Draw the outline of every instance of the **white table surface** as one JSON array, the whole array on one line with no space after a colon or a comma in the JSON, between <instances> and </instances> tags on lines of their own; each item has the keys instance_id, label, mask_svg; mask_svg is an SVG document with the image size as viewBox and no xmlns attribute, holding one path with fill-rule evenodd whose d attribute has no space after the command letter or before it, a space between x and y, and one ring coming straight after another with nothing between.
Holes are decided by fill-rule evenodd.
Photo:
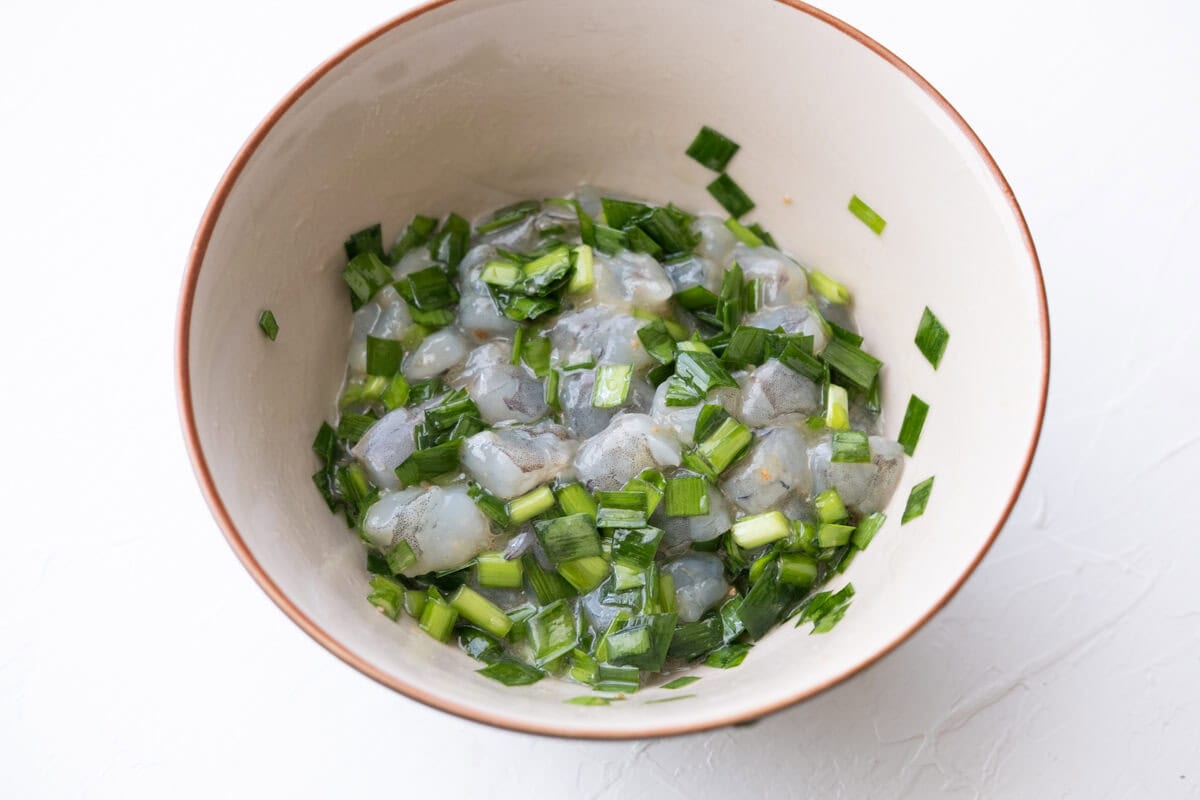
<instances>
[{"instance_id":1,"label":"white table surface","mask_svg":"<svg viewBox=\"0 0 1200 800\"><path fill-rule=\"evenodd\" d=\"M1196 253L1200 190L1200 5L1193 0L1013 0L983 4L958 0L828 0L824 6L895 50L943 91L977 130L1015 187L1043 259L1053 327L1053 379L1044 437L1024 495L993 550L951 605L898 651L847 684L750 727L661 741L599 744L552 740L490 730L425 708L372 683L319 648L273 606L236 561L208 515L186 461L175 411L172 331L180 277L193 229L227 161L266 111L319 60L409 4L376 0L306 5L276 0L13 4L0 29L0 251L7 256L1 293L4 545L0 558L0 796L6 797L533 797L842 797L1200 797L1200 532L1195 525L1200 473L1200 261Z\"/></svg>"}]
</instances>

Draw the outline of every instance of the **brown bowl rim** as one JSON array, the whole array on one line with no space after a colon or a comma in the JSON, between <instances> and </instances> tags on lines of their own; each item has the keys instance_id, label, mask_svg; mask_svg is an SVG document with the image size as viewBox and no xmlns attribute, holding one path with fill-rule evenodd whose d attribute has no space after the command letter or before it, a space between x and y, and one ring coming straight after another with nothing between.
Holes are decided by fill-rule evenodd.
<instances>
[{"instance_id":1,"label":"brown bowl rim","mask_svg":"<svg viewBox=\"0 0 1200 800\"><path fill-rule=\"evenodd\" d=\"M180 416L186 445L199 485L214 517L236 555L270 599L308 635L348 665L381 684L425 705L474 721L509 730L565 738L615 740L671 736L699 732L754 720L812 697L866 669L904 642L946 605L982 560L1008 519L1027 478L1043 427L1049 384L1050 358L1050 324L1043 276L1036 249L1023 214L1009 184L984 144L953 106L931 84L895 54L849 24L800 0L775 0L832 27L862 45L909 78L942 109L968 139L991 171L1020 227L1035 274L1043 357L1042 381L1038 412L1027 453L1009 500L983 547L959 578L929 612L870 657L834 678L784 699L748 708L719 718L685 725L642 726L613 730L583 730L551 724L527 722L464 706L395 678L352 651L302 612L269 576L251 552L231 518L215 486L198 435L192 405L189 353L192 306L202 262L224 203L245 166L277 122L302 95L341 62L371 42L403 24L455 0L432 0L371 30L322 63L284 97L250 135L221 178L204 213L190 250L180 297L176 334L176 383Z\"/></svg>"}]
</instances>

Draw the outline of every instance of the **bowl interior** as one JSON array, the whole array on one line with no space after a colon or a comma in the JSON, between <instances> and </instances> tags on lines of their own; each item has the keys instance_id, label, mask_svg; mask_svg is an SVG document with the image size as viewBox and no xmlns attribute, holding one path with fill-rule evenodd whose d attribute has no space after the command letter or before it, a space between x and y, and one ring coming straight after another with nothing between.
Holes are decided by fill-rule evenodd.
<instances>
[{"instance_id":1,"label":"bowl interior","mask_svg":"<svg viewBox=\"0 0 1200 800\"><path fill-rule=\"evenodd\" d=\"M591 736L651 735L731 722L765 712L829 685L892 647L939 606L981 557L1019 490L1040 423L1047 365L1043 296L1035 259L1017 208L989 159L947 106L895 63L812 11L776 2L698 4L693 0L563 3L553 0L452 0L389 28L313 76L256 134L227 177L202 228L183 303L181 361L184 414L202 483L241 556L291 615L344 659L411 696L478 719L529 730ZM888 512L889 523L848 573L859 593L843 623L827 636L784 627L758 644L738 670L697 668L692 700L647 704L673 693L657 688L604 708L563 704L582 688L551 680L514 690L476 676L472 659L430 639L408 620L392 624L365 602L367 577L360 543L326 509L312 486L311 438L321 420L332 417L349 334L341 242L347 233L379 220L390 240L413 213L473 215L514 199L561 195L583 181L694 209L718 211L703 187L713 176L682 153L701 124L712 125L743 144L729 171L760 205L750 216L772 231L785 250L851 286L868 348L884 360L886 433L895 437L911 392L932 405L925 432ZM912 344L918 320L928 304L953 335L940 369L934 371ZM926 516L902 528L898 520L911 485L933 474L937 480ZM860 195L889 221L883 236L876 236L845 209L852 193ZM281 326L278 342L267 342L254 323L262 308L273 308Z\"/></svg>"}]
</instances>

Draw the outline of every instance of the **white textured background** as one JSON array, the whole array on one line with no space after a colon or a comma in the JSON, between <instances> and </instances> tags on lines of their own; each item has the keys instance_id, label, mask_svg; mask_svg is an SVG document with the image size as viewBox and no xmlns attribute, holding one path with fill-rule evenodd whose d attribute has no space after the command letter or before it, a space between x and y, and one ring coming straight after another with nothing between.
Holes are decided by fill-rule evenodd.
<instances>
[{"instance_id":1,"label":"white textured background","mask_svg":"<svg viewBox=\"0 0 1200 800\"><path fill-rule=\"evenodd\" d=\"M1045 434L1026 491L992 552L947 609L898 651L848 684L750 727L657 742L588 744L496 732L426 709L371 683L320 649L274 608L231 555L195 489L178 430L172 379L172 327L181 269L194 228L223 168L260 118L305 72L351 39L410 5L403 0L313 4L220 0L188 5L128 0L116 3L22 3L7 10L0 28L0 292L3 542L0 552L0 797L423 797L843 797L1200 798L1200 534L1195 503L1200 475L1200 262L1196 247L1200 202L1200 5L1193 0L1010 0L1006 2L828 0L823 6L891 47L947 95L989 146L1023 205L1043 260L1053 327L1053 377Z\"/></svg>"}]
</instances>

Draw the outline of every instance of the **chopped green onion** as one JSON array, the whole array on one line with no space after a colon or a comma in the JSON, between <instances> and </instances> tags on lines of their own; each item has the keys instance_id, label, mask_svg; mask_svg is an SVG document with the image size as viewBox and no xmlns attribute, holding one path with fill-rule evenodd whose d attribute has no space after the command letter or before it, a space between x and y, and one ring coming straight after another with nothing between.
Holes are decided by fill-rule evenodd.
<instances>
[{"instance_id":1,"label":"chopped green onion","mask_svg":"<svg viewBox=\"0 0 1200 800\"><path fill-rule=\"evenodd\" d=\"M839 574L845 573L859 553L862 552L858 548L851 546L846 548L841 559L837 564L836 569Z\"/></svg>"},{"instance_id":2,"label":"chopped green onion","mask_svg":"<svg viewBox=\"0 0 1200 800\"><path fill-rule=\"evenodd\" d=\"M262 311L258 319L258 325L260 329L267 338L272 341L276 340L279 329L276 319L272 311L269 309Z\"/></svg>"},{"instance_id":3,"label":"chopped green onion","mask_svg":"<svg viewBox=\"0 0 1200 800\"><path fill-rule=\"evenodd\" d=\"M826 523L835 523L847 519L848 513L836 487L830 487L817 495L814 500L819 520Z\"/></svg>"},{"instance_id":4,"label":"chopped green onion","mask_svg":"<svg viewBox=\"0 0 1200 800\"><path fill-rule=\"evenodd\" d=\"M495 661L504 656L499 640L494 636L482 630L471 627L463 627L459 629L458 642L461 649L473 658L487 664Z\"/></svg>"},{"instance_id":5,"label":"chopped green onion","mask_svg":"<svg viewBox=\"0 0 1200 800\"><path fill-rule=\"evenodd\" d=\"M546 605L560 599L571 597L574 593L572 586L565 581L558 573L544 570L537 561L536 557L531 553L526 555L521 559L525 575L532 590L539 604Z\"/></svg>"},{"instance_id":6,"label":"chopped green onion","mask_svg":"<svg viewBox=\"0 0 1200 800\"><path fill-rule=\"evenodd\" d=\"M564 277L571 268L571 249L563 245L555 248L541 257L527 263L523 267L525 282L523 289L527 294L540 294L554 283Z\"/></svg>"},{"instance_id":7,"label":"chopped green onion","mask_svg":"<svg viewBox=\"0 0 1200 800\"><path fill-rule=\"evenodd\" d=\"M713 433L697 445L696 451L707 463L716 475L720 474L737 460L747 451L753 440L753 435L749 428L732 417L727 417Z\"/></svg>"},{"instance_id":8,"label":"chopped green onion","mask_svg":"<svg viewBox=\"0 0 1200 800\"><path fill-rule=\"evenodd\" d=\"M587 514L594 521L597 516L597 508L595 500L582 484L575 482L559 487L557 494L557 502L565 515Z\"/></svg>"},{"instance_id":9,"label":"chopped green onion","mask_svg":"<svg viewBox=\"0 0 1200 800\"><path fill-rule=\"evenodd\" d=\"M747 577L751 584L756 583L762 575L766 568L776 560L779 554L778 550L772 548L756 559L750 567Z\"/></svg>"},{"instance_id":10,"label":"chopped green onion","mask_svg":"<svg viewBox=\"0 0 1200 800\"><path fill-rule=\"evenodd\" d=\"M776 625L792 592L790 588L781 583L779 579L779 563L774 560L769 563L744 597L738 609L737 614L750 638L758 640Z\"/></svg>"},{"instance_id":11,"label":"chopped green onion","mask_svg":"<svg viewBox=\"0 0 1200 800\"><path fill-rule=\"evenodd\" d=\"M571 698L563 701L564 703L587 706L607 706L613 702L625 699L620 697L611 697L592 695L585 695Z\"/></svg>"},{"instance_id":12,"label":"chopped green onion","mask_svg":"<svg viewBox=\"0 0 1200 800\"><path fill-rule=\"evenodd\" d=\"M470 223L457 214L451 213L439 232L429 240L429 250L432 258L446 264L452 272L456 270L467 250L470 236Z\"/></svg>"},{"instance_id":13,"label":"chopped green onion","mask_svg":"<svg viewBox=\"0 0 1200 800\"><path fill-rule=\"evenodd\" d=\"M744 660L751 648L750 644L730 644L709 654L705 661L706 666L722 669L729 669L739 666Z\"/></svg>"},{"instance_id":14,"label":"chopped green onion","mask_svg":"<svg viewBox=\"0 0 1200 800\"><path fill-rule=\"evenodd\" d=\"M635 666L616 666L608 664L599 664L597 679L593 687L597 691L628 693L636 692L640 687L640 670Z\"/></svg>"},{"instance_id":15,"label":"chopped green onion","mask_svg":"<svg viewBox=\"0 0 1200 800\"><path fill-rule=\"evenodd\" d=\"M788 343L777 359L783 364L804 377L814 382L821 382L824 377L824 368L817 359L793 343Z\"/></svg>"},{"instance_id":16,"label":"chopped green onion","mask_svg":"<svg viewBox=\"0 0 1200 800\"><path fill-rule=\"evenodd\" d=\"M428 597L426 593L418 590L406 591L404 598L404 609L406 614L415 619L419 620L423 613Z\"/></svg>"},{"instance_id":17,"label":"chopped green onion","mask_svg":"<svg viewBox=\"0 0 1200 800\"><path fill-rule=\"evenodd\" d=\"M807 588L816 582L819 568L817 562L811 557L802 553L794 553L787 552L779 554L779 579L782 583Z\"/></svg>"},{"instance_id":18,"label":"chopped green onion","mask_svg":"<svg viewBox=\"0 0 1200 800\"><path fill-rule=\"evenodd\" d=\"M715 356L709 353L681 351L676 358L676 375L692 383L702 395L706 395L711 389L722 387L738 388L738 384Z\"/></svg>"},{"instance_id":19,"label":"chopped green onion","mask_svg":"<svg viewBox=\"0 0 1200 800\"><path fill-rule=\"evenodd\" d=\"M358 404L364 404L368 405L379 400L389 386L389 382L386 378L379 376L370 376L364 380L348 384L339 400L339 408L343 410Z\"/></svg>"},{"instance_id":20,"label":"chopped green onion","mask_svg":"<svg viewBox=\"0 0 1200 800\"><path fill-rule=\"evenodd\" d=\"M510 523L506 503L488 492L480 485L472 481L468 486L468 494L484 514L495 523L502 527L507 527Z\"/></svg>"},{"instance_id":21,"label":"chopped green onion","mask_svg":"<svg viewBox=\"0 0 1200 800\"><path fill-rule=\"evenodd\" d=\"M654 557L664 532L653 526L633 529L619 529L614 533L612 547L612 559L615 564L635 570L647 570L654 561Z\"/></svg>"},{"instance_id":22,"label":"chopped green onion","mask_svg":"<svg viewBox=\"0 0 1200 800\"><path fill-rule=\"evenodd\" d=\"M836 431L832 434L831 451L831 461L835 463L866 463L871 461L871 453L867 433L859 431Z\"/></svg>"},{"instance_id":23,"label":"chopped green onion","mask_svg":"<svg viewBox=\"0 0 1200 800\"><path fill-rule=\"evenodd\" d=\"M856 195L852 195L847 209L853 214L877 235L881 234L886 224L885 220Z\"/></svg>"},{"instance_id":24,"label":"chopped green onion","mask_svg":"<svg viewBox=\"0 0 1200 800\"><path fill-rule=\"evenodd\" d=\"M404 604L405 590L401 584L382 575L378 575L369 580L372 591L368 596L367 600L389 619L396 620Z\"/></svg>"},{"instance_id":25,"label":"chopped green onion","mask_svg":"<svg viewBox=\"0 0 1200 800\"><path fill-rule=\"evenodd\" d=\"M645 511L648 516L654 513L666 490L666 482L661 473L653 469L647 469L628 481L622 491L641 493L645 498Z\"/></svg>"},{"instance_id":26,"label":"chopped green onion","mask_svg":"<svg viewBox=\"0 0 1200 800\"><path fill-rule=\"evenodd\" d=\"M701 679L700 676L689 675L677 678L662 685L660 688L672 690L683 688Z\"/></svg>"},{"instance_id":27,"label":"chopped green onion","mask_svg":"<svg viewBox=\"0 0 1200 800\"><path fill-rule=\"evenodd\" d=\"M935 370L938 368L949 339L949 334L947 330L929 308L925 307L915 338L915 342L918 348Z\"/></svg>"},{"instance_id":28,"label":"chopped green onion","mask_svg":"<svg viewBox=\"0 0 1200 800\"><path fill-rule=\"evenodd\" d=\"M521 588L523 584L524 571L520 560L507 560L502 553L496 552L480 553L476 558L476 573L479 584L484 587L499 588Z\"/></svg>"},{"instance_id":29,"label":"chopped green onion","mask_svg":"<svg viewBox=\"0 0 1200 800\"><path fill-rule=\"evenodd\" d=\"M725 601L720 607L718 613L723 628L723 641L728 644L743 633L745 629L738 614L741 605L744 599L740 594ZM726 535L725 540L732 544L732 539Z\"/></svg>"},{"instance_id":30,"label":"chopped green onion","mask_svg":"<svg viewBox=\"0 0 1200 800\"><path fill-rule=\"evenodd\" d=\"M665 501L665 512L668 517L675 517L702 516L709 513L709 501L706 481L702 477L687 476L669 479L666 484Z\"/></svg>"},{"instance_id":31,"label":"chopped green onion","mask_svg":"<svg viewBox=\"0 0 1200 800\"><path fill-rule=\"evenodd\" d=\"M934 476L931 477L917 484L911 489L901 520L902 526L910 521L919 517L925 512L934 482Z\"/></svg>"},{"instance_id":32,"label":"chopped green onion","mask_svg":"<svg viewBox=\"0 0 1200 800\"><path fill-rule=\"evenodd\" d=\"M582 513L546 520L539 520L534 523L538 538L550 561L557 566L564 562L584 557L601 555L600 544L595 522L588 514Z\"/></svg>"},{"instance_id":33,"label":"chopped green onion","mask_svg":"<svg viewBox=\"0 0 1200 800\"><path fill-rule=\"evenodd\" d=\"M329 468L324 468L314 473L311 477L314 483L326 504L330 512L336 512L338 503L330 487L331 483L331 474Z\"/></svg>"},{"instance_id":34,"label":"chopped green onion","mask_svg":"<svg viewBox=\"0 0 1200 800\"><path fill-rule=\"evenodd\" d=\"M361 414L346 413L342 415L337 428L338 437L352 442L356 442L361 439L377 420L372 416Z\"/></svg>"},{"instance_id":35,"label":"chopped green onion","mask_svg":"<svg viewBox=\"0 0 1200 800\"><path fill-rule=\"evenodd\" d=\"M595 248L601 252L612 256L627 246L628 240L624 232L605 225L596 224L595 229Z\"/></svg>"},{"instance_id":36,"label":"chopped green onion","mask_svg":"<svg viewBox=\"0 0 1200 800\"><path fill-rule=\"evenodd\" d=\"M724 644L722 620L717 616L709 616L696 622L679 625L675 630L668 653L671 658L691 660L710 652Z\"/></svg>"},{"instance_id":37,"label":"chopped green onion","mask_svg":"<svg viewBox=\"0 0 1200 800\"><path fill-rule=\"evenodd\" d=\"M559 391L560 375L557 370L550 370L546 376L544 387L544 401L549 408L557 411L561 409L559 399Z\"/></svg>"},{"instance_id":38,"label":"chopped green onion","mask_svg":"<svg viewBox=\"0 0 1200 800\"><path fill-rule=\"evenodd\" d=\"M705 342L695 339L680 340L676 344L678 351L715 355L712 349Z\"/></svg>"},{"instance_id":39,"label":"chopped green onion","mask_svg":"<svg viewBox=\"0 0 1200 800\"><path fill-rule=\"evenodd\" d=\"M344 243L344 248L347 259L353 259L361 253L370 253L381 259L384 257L381 225L377 223L354 233L350 235Z\"/></svg>"},{"instance_id":40,"label":"chopped green onion","mask_svg":"<svg viewBox=\"0 0 1200 800\"><path fill-rule=\"evenodd\" d=\"M480 274L480 279L485 283L492 286L498 286L504 288L511 288L520 282L524 276L524 272L520 266L514 263L506 261L493 261L486 264Z\"/></svg>"},{"instance_id":41,"label":"chopped green onion","mask_svg":"<svg viewBox=\"0 0 1200 800\"><path fill-rule=\"evenodd\" d=\"M833 430L844 430L849 428L849 413L848 409L849 403L848 394L844 388L835 384L830 384L826 389L826 404L824 418L826 426Z\"/></svg>"},{"instance_id":42,"label":"chopped green onion","mask_svg":"<svg viewBox=\"0 0 1200 800\"><path fill-rule=\"evenodd\" d=\"M711 196L735 219L739 218L754 208L756 204L727 173L722 173L706 187Z\"/></svg>"},{"instance_id":43,"label":"chopped green onion","mask_svg":"<svg viewBox=\"0 0 1200 800\"><path fill-rule=\"evenodd\" d=\"M886 520L886 515L882 512L876 512L869 515L860 522L850 540L856 549L865 550Z\"/></svg>"},{"instance_id":44,"label":"chopped green onion","mask_svg":"<svg viewBox=\"0 0 1200 800\"><path fill-rule=\"evenodd\" d=\"M591 403L594 408L611 408L620 406L624 403L628 395L632 380L633 368L632 364L603 364L596 371L593 393Z\"/></svg>"},{"instance_id":45,"label":"chopped green onion","mask_svg":"<svg viewBox=\"0 0 1200 800\"><path fill-rule=\"evenodd\" d=\"M391 270L373 253L365 252L357 255L349 261L342 274L344 280L350 288L353 308L357 308L369 302L378 291L393 281Z\"/></svg>"},{"instance_id":46,"label":"chopped green onion","mask_svg":"<svg viewBox=\"0 0 1200 800\"><path fill-rule=\"evenodd\" d=\"M769 511L740 518L732 525L731 534L734 542L740 547L747 549L753 549L786 537L790 532L790 523L781 511Z\"/></svg>"},{"instance_id":47,"label":"chopped green onion","mask_svg":"<svg viewBox=\"0 0 1200 800\"><path fill-rule=\"evenodd\" d=\"M649 207L641 203L618 200L610 198L601 198L601 204L606 224L613 228L622 229L630 222L649 211Z\"/></svg>"},{"instance_id":48,"label":"chopped green onion","mask_svg":"<svg viewBox=\"0 0 1200 800\"><path fill-rule=\"evenodd\" d=\"M452 630L459 616L459 612L448 604L439 592L431 587L427 593L427 598L419 622L420 627L436 640L443 642L448 641Z\"/></svg>"},{"instance_id":49,"label":"chopped green onion","mask_svg":"<svg viewBox=\"0 0 1200 800\"><path fill-rule=\"evenodd\" d=\"M522 496L509 500L507 509L511 524L519 524L527 521L553 508L555 504L554 494L548 486L543 485Z\"/></svg>"},{"instance_id":50,"label":"chopped green onion","mask_svg":"<svg viewBox=\"0 0 1200 800\"><path fill-rule=\"evenodd\" d=\"M513 623L502 610L470 587L463 585L458 588L450 598L449 603L463 618L486 631L500 638L506 637Z\"/></svg>"},{"instance_id":51,"label":"chopped green onion","mask_svg":"<svg viewBox=\"0 0 1200 800\"><path fill-rule=\"evenodd\" d=\"M752 230L743 225L734 218L729 218L725 223L726 228L734 235L736 239L749 247L761 247L765 242Z\"/></svg>"},{"instance_id":52,"label":"chopped green onion","mask_svg":"<svg viewBox=\"0 0 1200 800\"><path fill-rule=\"evenodd\" d=\"M385 555L385 557L388 567L393 575L398 575L417 562L417 557L408 541L402 540Z\"/></svg>"},{"instance_id":53,"label":"chopped green onion","mask_svg":"<svg viewBox=\"0 0 1200 800\"><path fill-rule=\"evenodd\" d=\"M566 676L576 682L591 686L596 682L599 676L599 666L597 660L583 650L576 648L571 653L571 665Z\"/></svg>"},{"instance_id":54,"label":"chopped green onion","mask_svg":"<svg viewBox=\"0 0 1200 800\"><path fill-rule=\"evenodd\" d=\"M646 351L650 355L661 364L669 364L675 360L675 340L669 331L665 322L661 319L657 319L653 322L637 330L638 337Z\"/></svg>"},{"instance_id":55,"label":"chopped green onion","mask_svg":"<svg viewBox=\"0 0 1200 800\"><path fill-rule=\"evenodd\" d=\"M391 411L403 406L407 403L410 392L409 384L402 374L396 373L392 377L380 398L386 410Z\"/></svg>"},{"instance_id":56,"label":"chopped green onion","mask_svg":"<svg viewBox=\"0 0 1200 800\"><path fill-rule=\"evenodd\" d=\"M724 331L731 332L735 330L744 312L744 273L736 262L725 271L719 294L719 299L716 310L716 315Z\"/></svg>"},{"instance_id":57,"label":"chopped green onion","mask_svg":"<svg viewBox=\"0 0 1200 800\"><path fill-rule=\"evenodd\" d=\"M699 309L715 307L719 299L717 295L705 287L701 286L692 286L674 295L674 299L684 308L693 311Z\"/></svg>"},{"instance_id":58,"label":"chopped green onion","mask_svg":"<svg viewBox=\"0 0 1200 800\"><path fill-rule=\"evenodd\" d=\"M733 331L728 345L722 357L725 362L738 366L760 365L767 359L769 346L770 333L766 329L744 326L739 326Z\"/></svg>"},{"instance_id":59,"label":"chopped green onion","mask_svg":"<svg viewBox=\"0 0 1200 800\"><path fill-rule=\"evenodd\" d=\"M697 240L689 230L684 220L667 208L657 207L635 220L637 228L659 246L663 254L668 257L691 251Z\"/></svg>"},{"instance_id":60,"label":"chopped green onion","mask_svg":"<svg viewBox=\"0 0 1200 800\"><path fill-rule=\"evenodd\" d=\"M706 395L686 379L676 375L668 379L664 402L667 407L693 406L702 401Z\"/></svg>"},{"instance_id":61,"label":"chopped green onion","mask_svg":"<svg viewBox=\"0 0 1200 800\"><path fill-rule=\"evenodd\" d=\"M645 493L636 491L600 491L596 496L598 507L596 526L603 528L637 528L645 525L648 514L648 502Z\"/></svg>"},{"instance_id":62,"label":"chopped green onion","mask_svg":"<svg viewBox=\"0 0 1200 800\"><path fill-rule=\"evenodd\" d=\"M368 374L374 376L391 377L399 372L402 356L402 349L399 342L391 339L368 336L366 343L366 370Z\"/></svg>"},{"instance_id":63,"label":"chopped green onion","mask_svg":"<svg viewBox=\"0 0 1200 800\"><path fill-rule=\"evenodd\" d=\"M704 166L721 173L741 146L709 126L703 126L687 149L686 154Z\"/></svg>"},{"instance_id":64,"label":"chopped green onion","mask_svg":"<svg viewBox=\"0 0 1200 800\"><path fill-rule=\"evenodd\" d=\"M834 304L843 305L851 303L851 294L845 286L831 278L822 272L814 269L809 271L808 276L810 286L815 292Z\"/></svg>"},{"instance_id":65,"label":"chopped green onion","mask_svg":"<svg viewBox=\"0 0 1200 800\"><path fill-rule=\"evenodd\" d=\"M861 335L840 326L826 319L825 324L829 327L834 337L841 339L854 346L861 346L864 340Z\"/></svg>"},{"instance_id":66,"label":"chopped green onion","mask_svg":"<svg viewBox=\"0 0 1200 800\"><path fill-rule=\"evenodd\" d=\"M323 420L312 444L312 450L320 459L323 464L327 467L333 464L337 437L337 431L325 421Z\"/></svg>"},{"instance_id":67,"label":"chopped green onion","mask_svg":"<svg viewBox=\"0 0 1200 800\"><path fill-rule=\"evenodd\" d=\"M445 271L438 267L433 266L411 273L395 283L396 290L406 301L409 305L425 311L444 309L458 301L460 296Z\"/></svg>"},{"instance_id":68,"label":"chopped green onion","mask_svg":"<svg viewBox=\"0 0 1200 800\"><path fill-rule=\"evenodd\" d=\"M776 249L777 246L776 242L771 234L764 229L758 222L748 226L750 231L760 238L766 245Z\"/></svg>"},{"instance_id":69,"label":"chopped green onion","mask_svg":"<svg viewBox=\"0 0 1200 800\"><path fill-rule=\"evenodd\" d=\"M898 440L907 455L912 456L919 440L926 418L930 406L914 394L910 396L899 435Z\"/></svg>"},{"instance_id":70,"label":"chopped green onion","mask_svg":"<svg viewBox=\"0 0 1200 800\"><path fill-rule=\"evenodd\" d=\"M403 486L408 487L439 476L456 469L459 463L458 455L461 439L452 440L427 448L415 451L396 468L395 473Z\"/></svg>"},{"instance_id":71,"label":"chopped green onion","mask_svg":"<svg viewBox=\"0 0 1200 800\"><path fill-rule=\"evenodd\" d=\"M658 260L662 260L665 256L662 247L641 228L634 224L630 224L623 229L627 239L629 249L634 252L645 253Z\"/></svg>"},{"instance_id":72,"label":"chopped green onion","mask_svg":"<svg viewBox=\"0 0 1200 800\"><path fill-rule=\"evenodd\" d=\"M566 372L592 368L596 365L593 357L589 357L588 361L577 362L563 366L561 371Z\"/></svg>"},{"instance_id":73,"label":"chopped green onion","mask_svg":"<svg viewBox=\"0 0 1200 800\"><path fill-rule=\"evenodd\" d=\"M544 677L545 673L538 669L511 658L502 658L477 671L481 675L490 678L510 687L527 685L535 683Z\"/></svg>"},{"instance_id":74,"label":"chopped green onion","mask_svg":"<svg viewBox=\"0 0 1200 800\"><path fill-rule=\"evenodd\" d=\"M510 364L515 366L520 364L526 328L518 326L515 332L512 347L512 352L510 358Z\"/></svg>"},{"instance_id":75,"label":"chopped green onion","mask_svg":"<svg viewBox=\"0 0 1200 800\"><path fill-rule=\"evenodd\" d=\"M620 628L606 636L607 660L615 665L635 666L642 670L659 671L665 661L675 626L676 614L672 613L634 616Z\"/></svg>"},{"instance_id":76,"label":"chopped green onion","mask_svg":"<svg viewBox=\"0 0 1200 800\"><path fill-rule=\"evenodd\" d=\"M592 248L586 244L574 247L574 270L567 284L567 292L572 294L590 291L594 285L594 256Z\"/></svg>"},{"instance_id":77,"label":"chopped green onion","mask_svg":"<svg viewBox=\"0 0 1200 800\"><path fill-rule=\"evenodd\" d=\"M434 330L444 327L454 321L454 313L448 309L441 309L425 310L410 306L410 314L416 326Z\"/></svg>"},{"instance_id":78,"label":"chopped green onion","mask_svg":"<svg viewBox=\"0 0 1200 800\"><path fill-rule=\"evenodd\" d=\"M817 531L817 542L823 548L839 547L848 543L854 531L854 526L827 522L822 522Z\"/></svg>"},{"instance_id":79,"label":"chopped green onion","mask_svg":"<svg viewBox=\"0 0 1200 800\"><path fill-rule=\"evenodd\" d=\"M370 496L371 491L362 467L357 463L352 463L347 466L338 468L336 472L336 483L342 496L350 503L356 505L360 504Z\"/></svg>"},{"instance_id":80,"label":"chopped green onion","mask_svg":"<svg viewBox=\"0 0 1200 800\"><path fill-rule=\"evenodd\" d=\"M855 592L852 584L848 584L836 593L822 592L814 595L806 602L796 626L811 621L814 625L811 634L825 633L832 629L843 617L850 604Z\"/></svg>"},{"instance_id":81,"label":"chopped green onion","mask_svg":"<svg viewBox=\"0 0 1200 800\"><path fill-rule=\"evenodd\" d=\"M499 209L493 213L489 221L475 227L476 234L484 234L507 227L522 221L540 210L541 202L534 200L519 202Z\"/></svg>"},{"instance_id":82,"label":"chopped green onion","mask_svg":"<svg viewBox=\"0 0 1200 800\"><path fill-rule=\"evenodd\" d=\"M428 242L435 230L438 223L436 219L417 214L409 223L401 235L392 246L389 256L389 262L393 264L397 263L410 251Z\"/></svg>"},{"instance_id":83,"label":"chopped green onion","mask_svg":"<svg viewBox=\"0 0 1200 800\"><path fill-rule=\"evenodd\" d=\"M857 387L865 391L869 391L882 365L881 361L857 347L837 338L831 338L822 353L822 360Z\"/></svg>"},{"instance_id":84,"label":"chopped green onion","mask_svg":"<svg viewBox=\"0 0 1200 800\"><path fill-rule=\"evenodd\" d=\"M610 571L610 565L601 555L578 558L558 564L557 569L560 575L572 586L581 593L587 593L594 589L606 578Z\"/></svg>"}]
</instances>

